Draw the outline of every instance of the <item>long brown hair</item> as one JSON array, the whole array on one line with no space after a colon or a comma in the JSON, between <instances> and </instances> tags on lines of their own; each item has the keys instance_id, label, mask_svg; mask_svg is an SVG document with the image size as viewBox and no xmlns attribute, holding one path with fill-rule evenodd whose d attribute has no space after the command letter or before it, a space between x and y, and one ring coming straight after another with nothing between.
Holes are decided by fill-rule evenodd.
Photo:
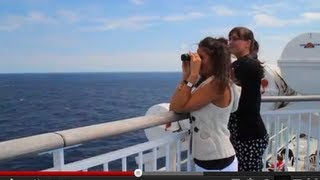
<instances>
[{"instance_id":1,"label":"long brown hair","mask_svg":"<svg viewBox=\"0 0 320 180\"><path fill-rule=\"evenodd\" d=\"M218 39L210 37L207 37L200 41L199 46L199 47L203 48L208 55L209 55L210 59L213 63L213 74L219 86L218 91L222 93L229 83L230 73L231 58L231 54L227 46L227 40L223 38Z\"/></svg>"}]
</instances>

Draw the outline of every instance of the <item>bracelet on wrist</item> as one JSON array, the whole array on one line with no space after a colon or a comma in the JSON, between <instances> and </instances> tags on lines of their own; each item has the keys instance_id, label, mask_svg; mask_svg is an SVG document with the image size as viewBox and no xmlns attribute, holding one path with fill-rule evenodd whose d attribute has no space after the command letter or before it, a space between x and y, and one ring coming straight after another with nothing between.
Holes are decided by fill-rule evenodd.
<instances>
[{"instance_id":1,"label":"bracelet on wrist","mask_svg":"<svg viewBox=\"0 0 320 180\"><path fill-rule=\"evenodd\" d=\"M194 84L186 80L183 80L183 81L188 87L192 88L194 85Z\"/></svg>"}]
</instances>

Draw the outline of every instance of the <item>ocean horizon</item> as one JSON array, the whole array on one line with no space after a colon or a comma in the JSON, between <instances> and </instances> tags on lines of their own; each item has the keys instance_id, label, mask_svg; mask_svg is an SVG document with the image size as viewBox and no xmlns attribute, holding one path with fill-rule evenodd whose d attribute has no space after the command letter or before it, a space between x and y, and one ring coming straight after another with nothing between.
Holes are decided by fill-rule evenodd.
<instances>
[{"instance_id":1,"label":"ocean horizon","mask_svg":"<svg viewBox=\"0 0 320 180\"><path fill-rule=\"evenodd\" d=\"M0 134L0 142L34 135L113 121L134 117L143 116L148 109L152 106L160 103L169 102L171 96L181 78L181 73L177 72L83 72L81 73L20 73L0 74L0 127L2 131ZM143 130L112 137L96 140L82 145L76 148L71 148L65 151L65 161L67 163L119 149L142 142L147 141ZM23 157L12 160L0 162L0 170L40 170L52 167L52 155L48 154L43 154L38 156L36 155ZM120 163L110 164L110 169L114 168L117 169ZM135 163L133 158L127 160L130 165Z\"/></svg>"}]
</instances>

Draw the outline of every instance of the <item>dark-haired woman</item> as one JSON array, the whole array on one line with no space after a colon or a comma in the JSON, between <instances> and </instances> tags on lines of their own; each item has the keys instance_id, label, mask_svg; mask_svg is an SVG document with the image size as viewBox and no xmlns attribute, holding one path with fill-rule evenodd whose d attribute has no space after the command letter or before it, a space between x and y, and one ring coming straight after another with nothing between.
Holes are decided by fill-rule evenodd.
<instances>
[{"instance_id":1,"label":"dark-haired woman","mask_svg":"<svg viewBox=\"0 0 320 180\"><path fill-rule=\"evenodd\" d=\"M263 165L262 158L265 150L268 145L269 137L260 114L261 98L260 85L261 87L261 81L264 76L264 70L261 62L257 59L256 54L259 47L255 47L256 41L253 33L250 29L243 27L234 27L229 33L229 46L231 53L237 57L237 60L232 63L232 78L241 88L241 92L238 110L230 115L229 128L231 135L230 139L235 149L239 164L239 171L262 171Z\"/></svg>"}]
</instances>

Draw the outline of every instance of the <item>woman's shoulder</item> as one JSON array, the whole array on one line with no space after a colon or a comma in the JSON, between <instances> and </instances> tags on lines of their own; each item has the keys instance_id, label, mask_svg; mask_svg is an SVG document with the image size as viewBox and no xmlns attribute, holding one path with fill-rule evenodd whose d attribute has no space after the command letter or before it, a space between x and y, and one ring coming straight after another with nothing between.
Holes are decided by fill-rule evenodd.
<instances>
[{"instance_id":1,"label":"woman's shoulder","mask_svg":"<svg viewBox=\"0 0 320 180\"><path fill-rule=\"evenodd\" d=\"M246 69L250 71L250 69L263 69L263 63L262 63L257 59L252 58L249 56L247 56L240 60L237 61L239 61L238 64L239 62L238 66L244 67L244 69Z\"/></svg>"}]
</instances>

